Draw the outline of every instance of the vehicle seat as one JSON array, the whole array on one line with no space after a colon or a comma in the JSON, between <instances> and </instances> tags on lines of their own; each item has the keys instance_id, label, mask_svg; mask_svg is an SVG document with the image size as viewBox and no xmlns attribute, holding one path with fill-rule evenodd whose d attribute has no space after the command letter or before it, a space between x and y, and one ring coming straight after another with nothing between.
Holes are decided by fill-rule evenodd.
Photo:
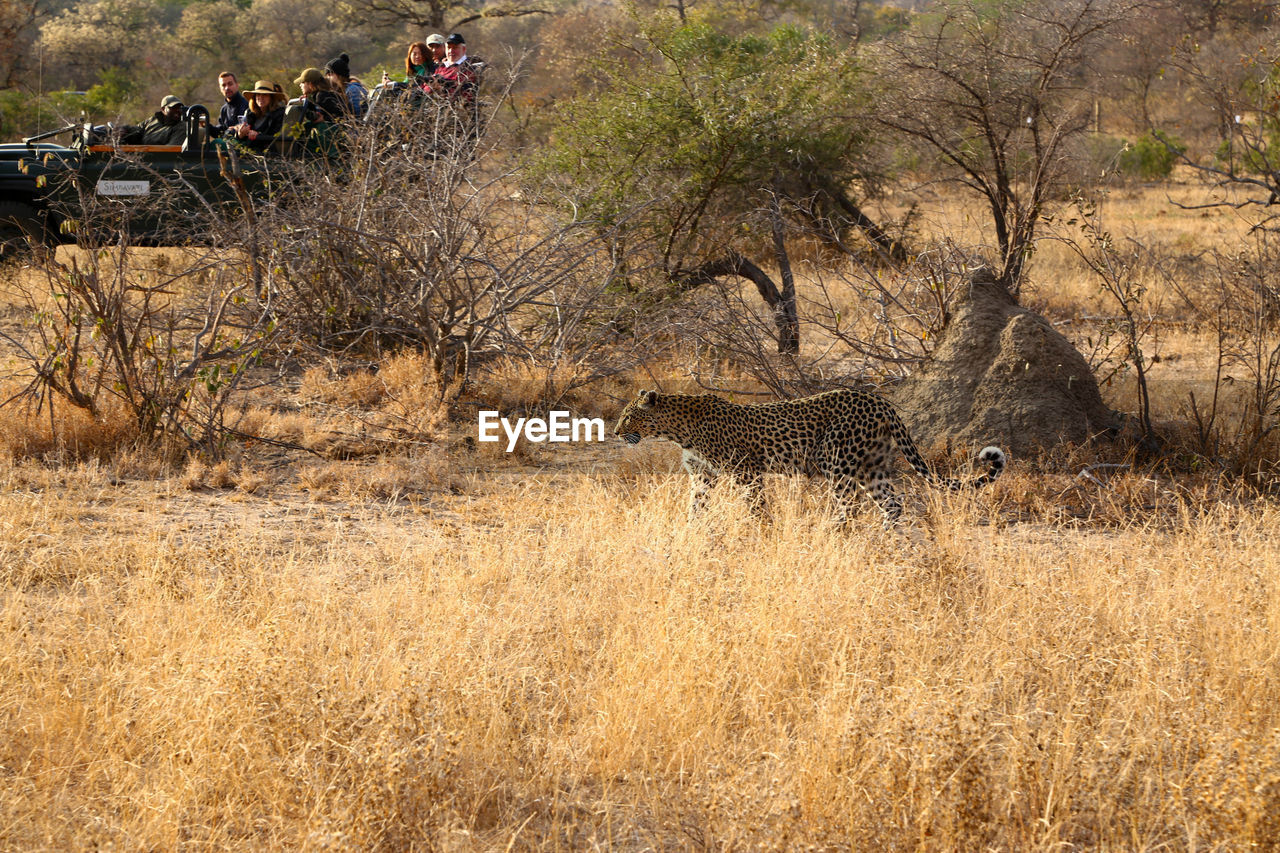
<instances>
[{"instance_id":1,"label":"vehicle seat","mask_svg":"<svg viewBox=\"0 0 1280 853\"><path fill-rule=\"evenodd\" d=\"M305 129L303 125L305 118L305 105L302 99L292 99L286 106L281 129L272 146L278 152L288 154L292 152L294 145L300 143L305 133Z\"/></svg>"},{"instance_id":2,"label":"vehicle seat","mask_svg":"<svg viewBox=\"0 0 1280 853\"><path fill-rule=\"evenodd\" d=\"M202 105L195 104L186 108L184 115L186 134L182 147L182 151L201 151L208 138L208 132L209 110Z\"/></svg>"}]
</instances>

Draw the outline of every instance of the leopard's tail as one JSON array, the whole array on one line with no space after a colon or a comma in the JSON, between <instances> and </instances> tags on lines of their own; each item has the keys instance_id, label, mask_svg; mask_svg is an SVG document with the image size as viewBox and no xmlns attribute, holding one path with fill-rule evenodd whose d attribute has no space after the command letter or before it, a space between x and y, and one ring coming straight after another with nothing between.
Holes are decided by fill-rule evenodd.
<instances>
[{"instance_id":1,"label":"leopard's tail","mask_svg":"<svg viewBox=\"0 0 1280 853\"><path fill-rule=\"evenodd\" d=\"M930 482L940 487L956 490L985 486L998 478L1007 466L1007 456L1000 448L993 446L984 447L978 454L977 460L987 464L987 471L968 481L952 478L942 477L932 470L923 458L902 421L896 413L891 413L891 434L896 444L915 471Z\"/></svg>"}]
</instances>

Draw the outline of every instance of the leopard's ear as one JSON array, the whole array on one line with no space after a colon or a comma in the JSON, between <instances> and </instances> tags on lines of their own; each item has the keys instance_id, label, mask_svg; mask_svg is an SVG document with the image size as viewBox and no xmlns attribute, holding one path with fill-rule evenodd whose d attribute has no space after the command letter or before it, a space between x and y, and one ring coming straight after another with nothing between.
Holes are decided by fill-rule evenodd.
<instances>
[{"instance_id":1,"label":"leopard's ear","mask_svg":"<svg viewBox=\"0 0 1280 853\"><path fill-rule=\"evenodd\" d=\"M641 390L638 395L638 406L642 409L651 409L656 405L657 397L656 391L649 391Z\"/></svg>"}]
</instances>

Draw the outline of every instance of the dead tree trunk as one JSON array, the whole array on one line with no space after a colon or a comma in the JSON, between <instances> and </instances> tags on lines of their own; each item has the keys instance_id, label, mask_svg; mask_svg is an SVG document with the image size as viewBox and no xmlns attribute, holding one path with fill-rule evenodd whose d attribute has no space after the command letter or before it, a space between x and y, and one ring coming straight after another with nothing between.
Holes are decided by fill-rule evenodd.
<instances>
[{"instance_id":1,"label":"dead tree trunk","mask_svg":"<svg viewBox=\"0 0 1280 853\"><path fill-rule=\"evenodd\" d=\"M774 308L779 337L778 342L778 352L788 354L797 354L799 350L799 331L794 278L785 243L785 232L780 208L776 193L771 196L770 220L776 260L779 270L782 283L779 302Z\"/></svg>"},{"instance_id":2,"label":"dead tree trunk","mask_svg":"<svg viewBox=\"0 0 1280 853\"><path fill-rule=\"evenodd\" d=\"M794 282L788 288L785 281L790 278L790 268L787 262L784 285L784 291L780 291L775 283L767 274L751 261L737 252L729 251L725 256L705 263L691 270L675 274L671 278L680 292L688 291L728 276L735 276L747 279L754 284L761 297L773 312L777 330L778 352L785 354L794 354L799 352L800 335L795 302Z\"/></svg>"},{"instance_id":3,"label":"dead tree trunk","mask_svg":"<svg viewBox=\"0 0 1280 853\"><path fill-rule=\"evenodd\" d=\"M809 180L811 192L819 193L847 216L851 224L859 229L869 241L876 252L888 263L897 264L905 262L908 255L907 248L899 241L890 236L860 208L838 184L828 178L818 177Z\"/></svg>"}]
</instances>

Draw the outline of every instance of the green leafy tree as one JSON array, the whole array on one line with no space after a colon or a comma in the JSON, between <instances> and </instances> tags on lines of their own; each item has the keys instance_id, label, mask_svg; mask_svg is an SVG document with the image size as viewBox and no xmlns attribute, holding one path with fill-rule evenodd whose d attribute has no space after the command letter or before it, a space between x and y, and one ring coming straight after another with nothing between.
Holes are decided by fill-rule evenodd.
<instances>
[{"instance_id":1,"label":"green leafy tree","mask_svg":"<svg viewBox=\"0 0 1280 853\"><path fill-rule=\"evenodd\" d=\"M845 189L857 181L874 177L862 166L868 142L856 118L865 107L861 71L853 53L810 31L780 26L765 36L730 37L697 19L684 23L657 15L641 22L632 48L640 63L599 68L600 89L561 106L553 139L533 173L562 183L564 196L579 211L623 230L633 247L646 247L627 286L687 289L731 277L750 279L774 313L780 352L798 352L799 331L787 249L788 221L797 217L828 221L830 211L865 230L884 254L901 254L901 248L867 218ZM763 254L778 266L781 287L750 258Z\"/></svg>"},{"instance_id":2,"label":"green leafy tree","mask_svg":"<svg viewBox=\"0 0 1280 853\"><path fill-rule=\"evenodd\" d=\"M1150 135L1144 136L1131 143L1127 143L1123 151L1119 154L1117 166L1122 174L1144 180L1162 180L1169 177L1179 157L1187 150L1187 146L1174 136L1155 131Z\"/></svg>"},{"instance_id":3,"label":"green leafy tree","mask_svg":"<svg viewBox=\"0 0 1280 853\"><path fill-rule=\"evenodd\" d=\"M87 92L86 106L93 115L112 115L120 113L123 109L138 93L138 88L132 76L117 68L113 67L102 70L99 82L90 87Z\"/></svg>"}]
</instances>

